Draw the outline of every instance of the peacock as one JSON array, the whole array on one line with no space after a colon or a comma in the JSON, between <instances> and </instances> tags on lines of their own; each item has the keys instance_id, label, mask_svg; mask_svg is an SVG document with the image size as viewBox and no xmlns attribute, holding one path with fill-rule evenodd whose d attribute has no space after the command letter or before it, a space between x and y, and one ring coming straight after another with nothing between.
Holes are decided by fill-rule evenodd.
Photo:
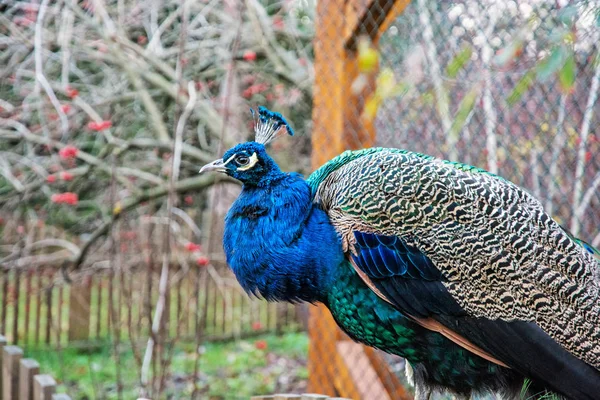
<instances>
[{"instance_id":1,"label":"peacock","mask_svg":"<svg viewBox=\"0 0 600 400\"><path fill-rule=\"evenodd\" d=\"M245 291L270 301L324 303L341 329L356 341L405 358L418 400L427 399L436 391L449 391L464 399L480 393L497 393L506 398L540 398L550 393L569 399L600 399L600 252L572 235L544 212L540 202L520 187L483 169L410 151L391 148L371 148L344 152L319 168L305 180L300 174L283 172L266 151L266 145L282 135L294 133L282 115L260 106L255 117L255 140L242 143L226 151L222 158L202 167L200 172L217 171L241 181L243 189L226 216L223 243L227 262Z\"/></svg>"}]
</instances>

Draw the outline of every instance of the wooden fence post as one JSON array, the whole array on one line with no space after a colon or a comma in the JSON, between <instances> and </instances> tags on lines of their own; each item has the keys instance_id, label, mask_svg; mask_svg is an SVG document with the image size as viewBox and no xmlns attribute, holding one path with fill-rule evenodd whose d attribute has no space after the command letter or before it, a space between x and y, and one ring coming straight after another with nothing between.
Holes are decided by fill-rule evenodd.
<instances>
[{"instance_id":1,"label":"wooden fence post","mask_svg":"<svg viewBox=\"0 0 600 400\"><path fill-rule=\"evenodd\" d=\"M81 281L73 282L70 289L69 312L69 320L68 337L69 341L78 340L86 340L89 338L90 328L89 330L90 322L91 286L91 278L87 277Z\"/></svg>"},{"instance_id":2,"label":"wooden fence post","mask_svg":"<svg viewBox=\"0 0 600 400\"><path fill-rule=\"evenodd\" d=\"M33 400L33 384L34 376L38 374L40 367L38 362L32 359L24 359L20 361L19 393L19 400Z\"/></svg>"},{"instance_id":3,"label":"wooden fence post","mask_svg":"<svg viewBox=\"0 0 600 400\"><path fill-rule=\"evenodd\" d=\"M52 400L53 395L55 392L56 387L56 383L54 379L49 375L36 375L34 378L34 400Z\"/></svg>"},{"instance_id":4,"label":"wooden fence post","mask_svg":"<svg viewBox=\"0 0 600 400\"><path fill-rule=\"evenodd\" d=\"M358 75L356 44L359 36L368 35L376 46L381 35L395 18L402 12L410 0L328 0L317 2L317 18L315 44L315 72L312 145L312 166L317 168L344 150L374 146L376 136L373 123L362 119L361 114L365 100L374 89L374 85L369 85L360 93L355 93L351 86ZM356 366L347 364L349 357L343 357L337 344L346 337L341 333L327 309L321 305L311 308L308 332L310 337L308 361L309 379L309 390L333 396L337 394L353 398L365 397L366 393L361 392L365 385L360 385L358 381L366 381L361 371L356 371ZM389 368L368 366L379 379L378 385L385 388L391 398L408 398L397 378L389 388L382 382L396 377L389 375ZM371 361L379 362L373 357L369 357Z\"/></svg>"},{"instance_id":5,"label":"wooden fence post","mask_svg":"<svg viewBox=\"0 0 600 400\"><path fill-rule=\"evenodd\" d=\"M3 395L3 371L2 373L3 368L3 364L2 359L4 346L7 344L7 340L4 336L0 335L0 395Z\"/></svg>"},{"instance_id":6,"label":"wooden fence post","mask_svg":"<svg viewBox=\"0 0 600 400\"><path fill-rule=\"evenodd\" d=\"M19 363L24 352L17 346L4 346L3 351L3 363L2 367L3 385L3 400L18 400L19 369Z\"/></svg>"}]
</instances>

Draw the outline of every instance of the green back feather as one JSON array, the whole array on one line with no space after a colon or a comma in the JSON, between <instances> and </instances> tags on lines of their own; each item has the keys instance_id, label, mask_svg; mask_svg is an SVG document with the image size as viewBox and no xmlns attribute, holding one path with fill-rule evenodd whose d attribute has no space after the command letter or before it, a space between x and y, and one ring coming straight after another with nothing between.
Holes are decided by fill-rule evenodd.
<instances>
[{"instance_id":1,"label":"green back feather","mask_svg":"<svg viewBox=\"0 0 600 400\"><path fill-rule=\"evenodd\" d=\"M411 154L427 160L435 160L435 157L417 152L412 152L407 150L391 148L373 147L354 151L348 150L337 156L320 167L309 176L306 180L310 187L314 197L320 185L330 174L344 165L358 158L383 151L387 151L400 154ZM481 168L457 162L442 160L443 163L462 171L477 174L486 174L504 180L504 179Z\"/></svg>"},{"instance_id":2,"label":"green back feather","mask_svg":"<svg viewBox=\"0 0 600 400\"><path fill-rule=\"evenodd\" d=\"M402 154L412 154L427 160L435 160L435 157L417 152L412 152L407 150L391 148L374 147L354 151L350 150L346 151L332 159L320 167L309 176L306 181L310 187L313 197L322 183L330 174L348 163L361 157L384 151ZM505 181L505 179L486 170L481 168L458 162L442 160L442 163L461 171L476 174L485 174ZM569 237L582 247L591 252L600 265L600 251L582 240L575 237L563 228Z\"/></svg>"}]
</instances>

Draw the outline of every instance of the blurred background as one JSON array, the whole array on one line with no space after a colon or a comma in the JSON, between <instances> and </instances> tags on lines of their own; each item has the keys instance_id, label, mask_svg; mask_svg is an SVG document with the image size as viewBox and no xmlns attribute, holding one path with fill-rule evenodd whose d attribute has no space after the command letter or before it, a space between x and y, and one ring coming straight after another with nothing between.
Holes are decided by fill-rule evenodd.
<instances>
[{"instance_id":1,"label":"blurred background","mask_svg":"<svg viewBox=\"0 0 600 400\"><path fill-rule=\"evenodd\" d=\"M273 142L271 152L284 170L308 173L345 149L372 146L400 147L485 168L524 187L541 200L547 211L573 234L600 247L600 87L600 1L482 0L452 1L318 0L0 0L0 332L56 379L59 391L78 399L154 398L245 399L254 394L309 391L365 399L410 398L411 389L404 380L403 361L352 343L339 331L324 308L270 303L246 296L225 264L221 244L223 218L240 187L223 177L198 175L198 169L236 143L253 138L250 108L262 105L285 115L298 135Z\"/></svg>"}]
</instances>

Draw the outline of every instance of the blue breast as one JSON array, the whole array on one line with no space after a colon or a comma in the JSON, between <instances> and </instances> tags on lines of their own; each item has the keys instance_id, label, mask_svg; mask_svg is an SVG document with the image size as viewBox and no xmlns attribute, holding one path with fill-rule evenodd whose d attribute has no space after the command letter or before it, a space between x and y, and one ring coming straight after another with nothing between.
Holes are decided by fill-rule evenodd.
<instances>
[{"instance_id":1,"label":"blue breast","mask_svg":"<svg viewBox=\"0 0 600 400\"><path fill-rule=\"evenodd\" d=\"M335 268L343 259L342 247L338 236L325 213L312 203L309 187L299 174L289 174L285 179L267 188L245 188L230 210L226 218L224 238L223 242L228 262L241 285L247 292L261 295L269 300L290 301L321 301L330 283L331 269Z\"/></svg>"}]
</instances>

